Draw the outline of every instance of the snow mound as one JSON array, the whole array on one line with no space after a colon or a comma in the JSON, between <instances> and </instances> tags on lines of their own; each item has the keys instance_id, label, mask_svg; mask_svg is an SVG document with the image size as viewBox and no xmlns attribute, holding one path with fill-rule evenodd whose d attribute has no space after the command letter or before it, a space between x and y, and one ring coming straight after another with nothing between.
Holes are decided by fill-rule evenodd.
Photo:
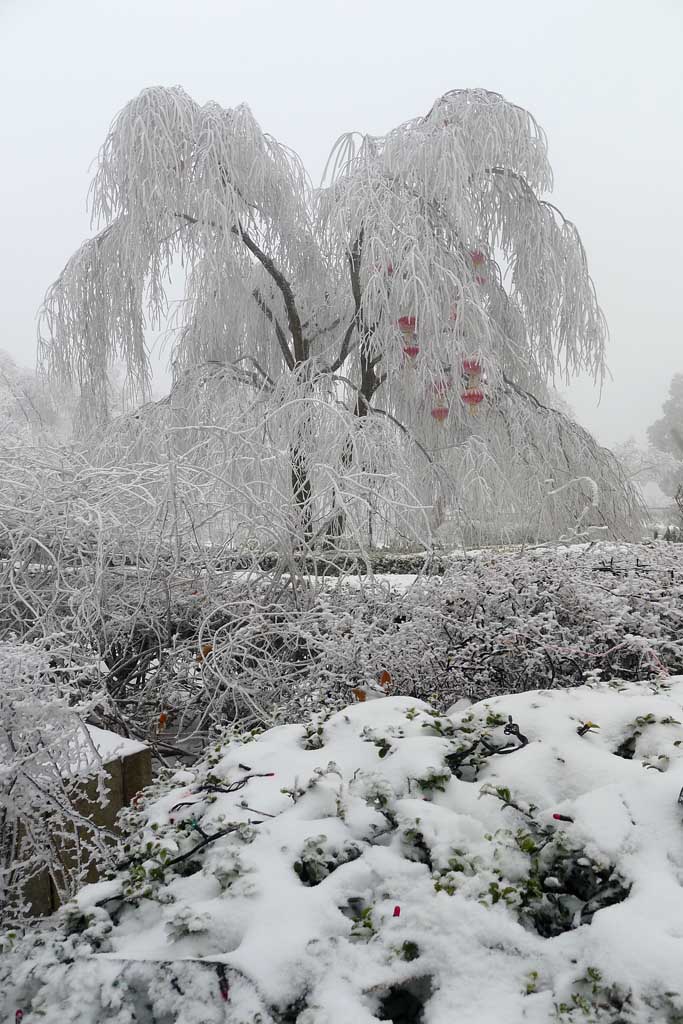
<instances>
[{"instance_id":1,"label":"snow mound","mask_svg":"<svg viewBox=\"0 0 683 1024\"><path fill-rule=\"evenodd\" d=\"M9 1015L22 1008L24 1024L157 1022L161 1024L367 1024L379 1020L430 1024L569 1021L672 1022L683 1020L683 807L677 802L683 783L683 676L661 683L594 683L571 690L535 691L489 699L446 716L411 698L382 698L300 725L287 725L217 745L195 770L179 772L157 785L128 817L129 835L122 863L111 879L89 886L42 929L7 937L0 970L0 1001Z\"/></svg>"}]
</instances>

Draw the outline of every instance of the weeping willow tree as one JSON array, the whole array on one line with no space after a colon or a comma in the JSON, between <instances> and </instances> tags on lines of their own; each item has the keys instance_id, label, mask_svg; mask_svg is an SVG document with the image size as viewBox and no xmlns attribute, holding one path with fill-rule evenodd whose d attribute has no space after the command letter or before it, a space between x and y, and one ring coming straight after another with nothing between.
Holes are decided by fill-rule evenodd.
<instances>
[{"instance_id":1,"label":"weeping willow tree","mask_svg":"<svg viewBox=\"0 0 683 1024\"><path fill-rule=\"evenodd\" d=\"M176 385L168 401L144 407L105 431L107 457L194 457L212 470L220 460L218 495L232 493L234 516L246 523L271 506L289 510L289 524L308 545L351 534L360 541L426 536L451 513L469 540L481 539L493 520L500 534L507 515L542 537L569 535L582 524L627 537L638 519L637 501L611 455L546 401L550 383L587 371L598 381L604 373L606 329L577 229L543 196L553 187L545 137L532 115L493 92L458 90L443 95L426 115L403 124L382 137L345 135L333 147L320 188L314 188L298 156L261 129L246 106L199 105L177 87L146 89L118 114L104 143L91 191L93 222L102 230L77 251L46 295L39 330L41 361L51 378L77 383L89 412L107 418L107 371L115 360L125 360L130 388L143 398L151 382L144 330L169 325L169 280L183 268L185 297L170 312Z\"/></svg>"}]
</instances>

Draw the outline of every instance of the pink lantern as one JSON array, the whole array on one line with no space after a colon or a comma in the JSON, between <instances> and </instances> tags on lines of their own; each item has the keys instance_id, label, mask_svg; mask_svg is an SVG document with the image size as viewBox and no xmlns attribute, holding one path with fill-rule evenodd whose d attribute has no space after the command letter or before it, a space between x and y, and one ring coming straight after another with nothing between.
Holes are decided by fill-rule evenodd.
<instances>
[{"instance_id":1,"label":"pink lantern","mask_svg":"<svg viewBox=\"0 0 683 1024\"><path fill-rule=\"evenodd\" d=\"M431 415L437 422L442 423L448 417L449 413L449 407L442 405L434 407L431 411Z\"/></svg>"},{"instance_id":2,"label":"pink lantern","mask_svg":"<svg viewBox=\"0 0 683 1024\"><path fill-rule=\"evenodd\" d=\"M413 359L419 354L420 350L419 346L415 345L407 345L403 347L404 353L411 359Z\"/></svg>"},{"instance_id":3,"label":"pink lantern","mask_svg":"<svg viewBox=\"0 0 683 1024\"><path fill-rule=\"evenodd\" d=\"M481 377L481 363L475 358L465 358L462 365L464 373L469 376L474 376Z\"/></svg>"}]
</instances>

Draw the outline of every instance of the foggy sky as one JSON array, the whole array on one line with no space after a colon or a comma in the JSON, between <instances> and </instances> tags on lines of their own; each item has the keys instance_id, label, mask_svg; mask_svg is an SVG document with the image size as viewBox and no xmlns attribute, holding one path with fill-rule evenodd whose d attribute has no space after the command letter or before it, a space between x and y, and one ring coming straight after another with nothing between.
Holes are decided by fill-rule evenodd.
<instances>
[{"instance_id":1,"label":"foggy sky","mask_svg":"<svg viewBox=\"0 0 683 1024\"><path fill-rule=\"evenodd\" d=\"M145 86L181 84L200 104L212 99L227 107L246 100L264 129L297 150L317 182L332 142L349 129L380 134L407 119L426 112L436 97L451 88L486 87L529 109L547 132L556 186L551 199L579 227L611 336L607 359L614 379L606 381L601 402L590 384L558 385L582 423L607 445L638 435L658 416L672 374L683 371L683 320L679 262L683 222L683 0L467 0L346 0L0 0L0 84L3 101L0 143L0 346L24 366L35 362L35 315L45 290L91 229L85 201L94 159L116 112Z\"/></svg>"}]
</instances>

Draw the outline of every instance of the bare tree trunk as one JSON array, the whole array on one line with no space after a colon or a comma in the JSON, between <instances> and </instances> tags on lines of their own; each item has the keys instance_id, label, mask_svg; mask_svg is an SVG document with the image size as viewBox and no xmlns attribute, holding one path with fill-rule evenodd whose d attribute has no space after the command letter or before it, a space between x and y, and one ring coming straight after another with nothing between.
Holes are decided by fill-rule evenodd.
<instances>
[{"instance_id":1,"label":"bare tree trunk","mask_svg":"<svg viewBox=\"0 0 683 1024\"><path fill-rule=\"evenodd\" d=\"M361 385L358 391L353 411L355 416L360 418L368 415L371 400L381 383L375 371L375 362L367 352L361 352ZM339 509L334 514L325 532L326 538L329 542L336 541L343 535L346 521L346 516L343 509ZM351 466L353 455L353 444L351 436L346 439L340 458L342 471L348 470ZM372 528L370 522L369 528L371 534Z\"/></svg>"},{"instance_id":2,"label":"bare tree trunk","mask_svg":"<svg viewBox=\"0 0 683 1024\"><path fill-rule=\"evenodd\" d=\"M294 445L290 447L291 459L291 477L292 489L299 521L299 527L305 544L310 543L312 532L312 486L305 454L298 445Z\"/></svg>"}]
</instances>

